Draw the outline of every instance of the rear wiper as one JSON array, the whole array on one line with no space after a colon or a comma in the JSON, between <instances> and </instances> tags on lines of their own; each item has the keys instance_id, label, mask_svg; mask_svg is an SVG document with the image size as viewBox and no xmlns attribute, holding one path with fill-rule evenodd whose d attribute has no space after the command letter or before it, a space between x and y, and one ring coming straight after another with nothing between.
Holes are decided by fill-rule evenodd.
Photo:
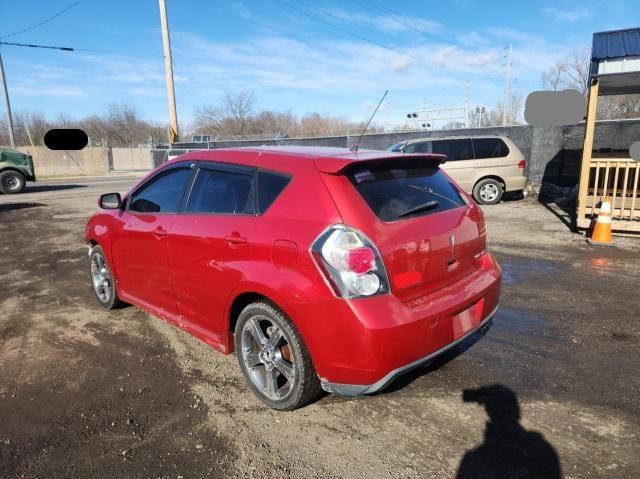
<instances>
[{"instance_id":1,"label":"rear wiper","mask_svg":"<svg viewBox=\"0 0 640 479\"><path fill-rule=\"evenodd\" d=\"M435 208L439 206L439 202L435 200L432 200L425 203L421 204L409 209L398 215L398 217L402 217L410 215L417 212L426 211Z\"/></svg>"}]
</instances>

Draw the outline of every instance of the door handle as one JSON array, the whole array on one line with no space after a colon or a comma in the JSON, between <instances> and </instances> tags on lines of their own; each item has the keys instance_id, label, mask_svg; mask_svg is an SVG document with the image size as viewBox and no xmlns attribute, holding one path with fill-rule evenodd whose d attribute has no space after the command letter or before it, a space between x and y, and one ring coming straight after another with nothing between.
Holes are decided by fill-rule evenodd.
<instances>
[{"instance_id":1,"label":"door handle","mask_svg":"<svg viewBox=\"0 0 640 479\"><path fill-rule=\"evenodd\" d=\"M153 230L153 235L158 238L163 237L167 235L167 231L161 227L157 227L157 228Z\"/></svg>"},{"instance_id":2,"label":"door handle","mask_svg":"<svg viewBox=\"0 0 640 479\"><path fill-rule=\"evenodd\" d=\"M245 244L247 241L247 239L238 235L228 235L230 236L225 236L224 239L227 243L234 244Z\"/></svg>"}]
</instances>

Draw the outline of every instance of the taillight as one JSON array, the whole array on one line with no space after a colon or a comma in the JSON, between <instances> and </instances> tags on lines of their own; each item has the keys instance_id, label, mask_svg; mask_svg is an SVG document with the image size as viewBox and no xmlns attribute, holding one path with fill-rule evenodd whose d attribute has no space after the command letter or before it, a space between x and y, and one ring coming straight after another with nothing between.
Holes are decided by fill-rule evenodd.
<instances>
[{"instance_id":1,"label":"taillight","mask_svg":"<svg viewBox=\"0 0 640 479\"><path fill-rule=\"evenodd\" d=\"M311 251L314 258L337 295L346 298L353 298L370 296L389 292L389 281L381 257L375 246L363 234L343 225L334 225L321 234L312 245Z\"/></svg>"},{"instance_id":2,"label":"taillight","mask_svg":"<svg viewBox=\"0 0 640 479\"><path fill-rule=\"evenodd\" d=\"M526 165L526 161L524 160L520 160L518 164L518 168L523 169L524 169Z\"/></svg>"}]
</instances>

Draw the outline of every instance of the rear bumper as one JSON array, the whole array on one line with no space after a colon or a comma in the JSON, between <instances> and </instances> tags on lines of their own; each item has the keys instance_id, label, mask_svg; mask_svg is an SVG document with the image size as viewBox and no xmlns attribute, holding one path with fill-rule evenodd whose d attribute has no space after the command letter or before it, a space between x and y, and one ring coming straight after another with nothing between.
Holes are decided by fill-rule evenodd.
<instances>
[{"instance_id":1,"label":"rear bumper","mask_svg":"<svg viewBox=\"0 0 640 479\"><path fill-rule=\"evenodd\" d=\"M400 374L429 360L450 348L487 323L497 308L500 290L501 270L491 254L487 252L479 261L477 270L449 286L409 301L401 301L392 293L354 300L347 300L336 298L319 303L296 304L289 311L307 346L323 386L326 390L346 394L359 394L376 392ZM473 311L472 320L462 323L460 318L469 311Z\"/></svg>"},{"instance_id":2,"label":"rear bumper","mask_svg":"<svg viewBox=\"0 0 640 479\"><path fill-rule=\"evenodd\" d=\"M494 310L475 328L466 333L465 335L434 352L413 362L395 369L391 371L381 379L374 383L369 385L331 383L325 380L321 381L321 385L324 390L331 393L335 393L347 396L353 396L367 394L372 394L383 389L398 377L408 372L429 362L453 348L477 332L485 328L498 310L498 305Z\"/></svg>"},{"instance_id":3,"label":"rear bumper","mask_svg":"<svg viewBox=\"0 0 640 479\"><path fill-rule=\"evenodd\" d=\"M508 177L504 179L505 185L505 191L509 192L516 191L520 191L525 189L527 182L527 178L522 175L518 175L520 176Z\"/></svg>"}]
</instances>

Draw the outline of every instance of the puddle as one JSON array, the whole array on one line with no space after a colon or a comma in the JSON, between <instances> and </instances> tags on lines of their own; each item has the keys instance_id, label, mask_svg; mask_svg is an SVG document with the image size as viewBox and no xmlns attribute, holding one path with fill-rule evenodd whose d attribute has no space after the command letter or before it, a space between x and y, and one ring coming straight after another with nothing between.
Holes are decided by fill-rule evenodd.
<instances>
[{"instance_id":1,"label":"puddle","mask_svg":"<svg viewBox=\"0 0 640 479\"><path fill-rule=\"evenodd\" d=\"M531 259L503 259L499 262L502 268L502 282L505 284L512 284L521 282L547 275L556 268L555 264L547 260Z\"/></svg>"},{"instance_id":2,"label":"puddle","mask_svg":"<svg viewBox=\"0 0 640 479\"><path fill-rule=\"evenodd\" d=\"M526 311L501 306L496 315L494 321L494 325L507 330L512 333L536 336L545 336L558 337L559 333L557 327L550 321L539 315Z\"/></svg>"}]
</instances>

